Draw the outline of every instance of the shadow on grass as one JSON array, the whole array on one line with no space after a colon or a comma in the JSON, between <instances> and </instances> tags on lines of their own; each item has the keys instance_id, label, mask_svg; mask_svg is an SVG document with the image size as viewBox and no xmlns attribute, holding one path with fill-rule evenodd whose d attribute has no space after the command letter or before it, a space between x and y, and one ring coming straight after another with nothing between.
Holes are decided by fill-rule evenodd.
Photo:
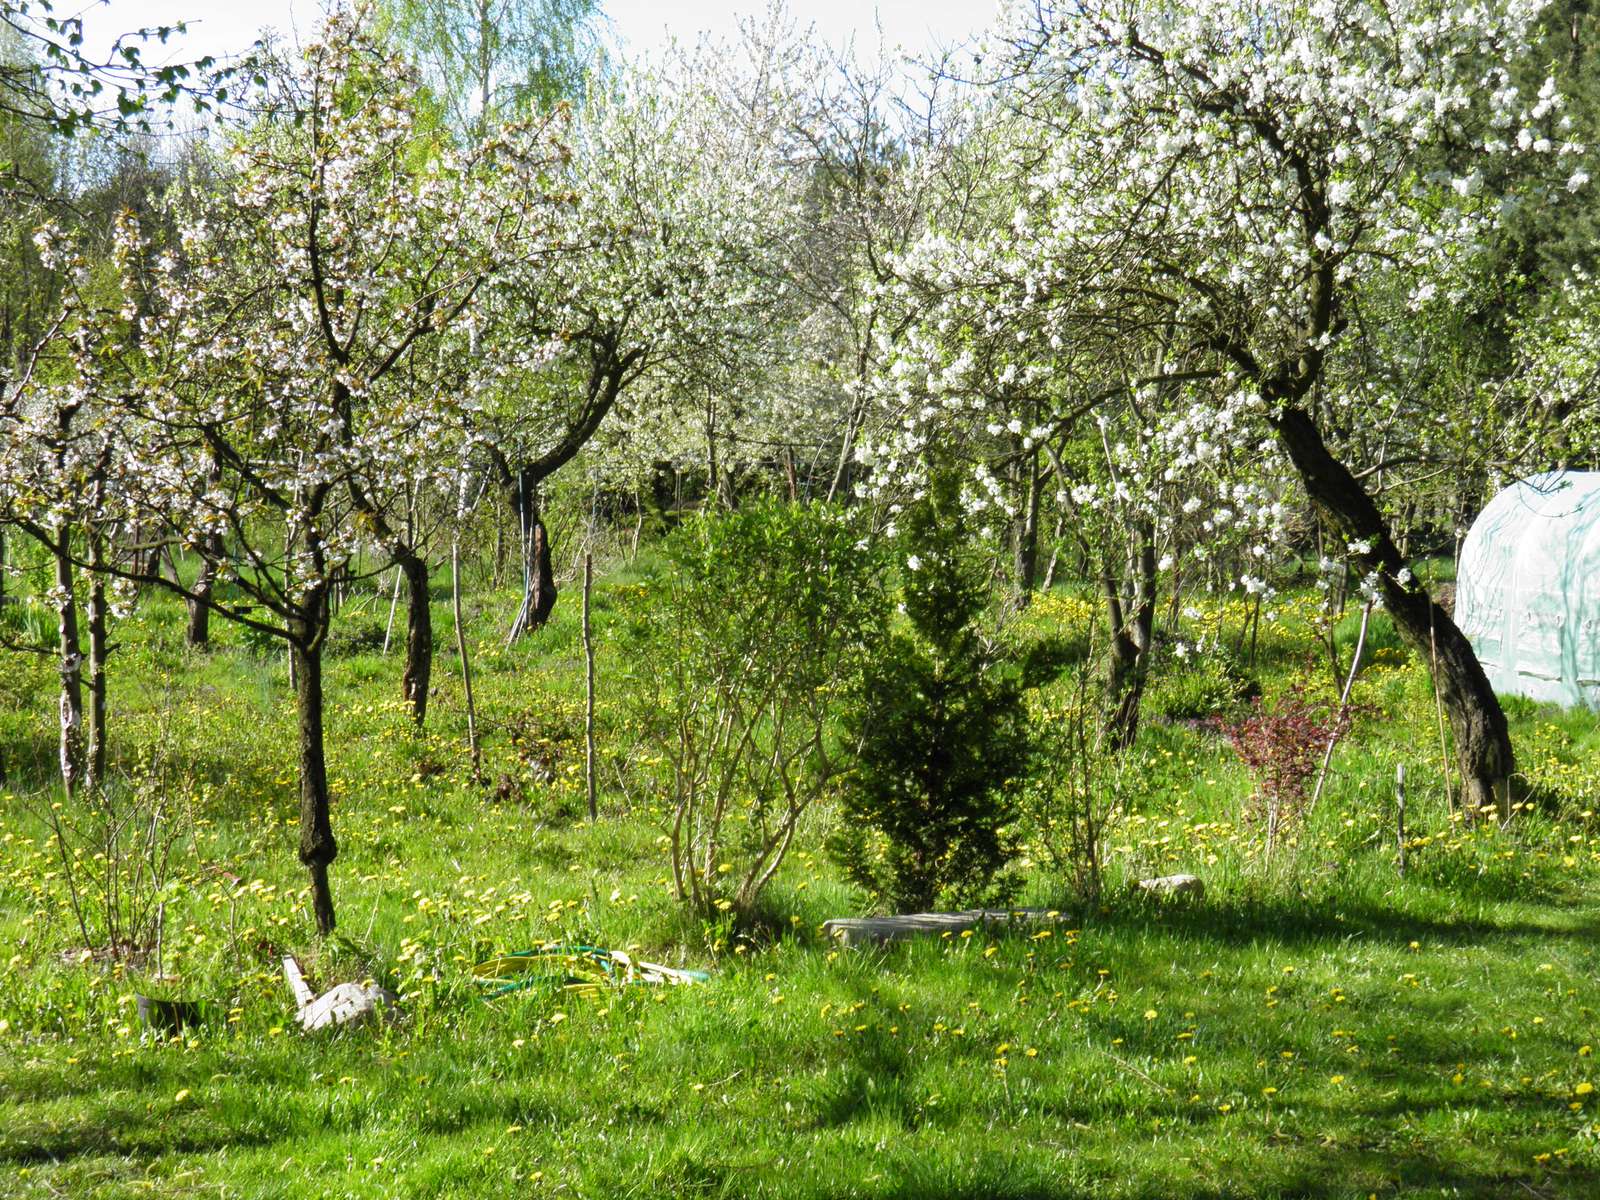
<instances>
[{"instance_id":1,"label":"shadow on grass","mask_svg":"<svg viewBox=\"0 0 1600 1200\"><path fill-rule=\"evenodd\" d=\"M1419 912L1412 908L1387 906L1356 896L1342 899L1239 899L1196 903L1148 901L1133 897L1085 920L1085 928L1101 933L1155 931L1233 947L1268 944L1297 948L1317 942L1345 942L1352 939L1404 949L1413 941L1426 941L1431 945L1464 946L1498 940L1535 939L1545 942L1568 940L1590 947L1600 944L1600 919L1591 911L1572 911L1570 920L1553 919L1548 921L1476 915Z\"/></svg>"}]
</instances>

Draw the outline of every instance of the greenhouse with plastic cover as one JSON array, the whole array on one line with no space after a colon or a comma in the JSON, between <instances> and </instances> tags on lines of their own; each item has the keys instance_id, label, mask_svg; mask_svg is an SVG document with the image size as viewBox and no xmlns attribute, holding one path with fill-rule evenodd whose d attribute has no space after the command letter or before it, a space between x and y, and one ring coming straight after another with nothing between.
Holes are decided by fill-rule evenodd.
<instances>
[{"instance_id":1,"label":"greenhouse with plastic cover","mask_svg":"<svg viewBox=\"0 0 1600 1200\"><path fill-rule=\"evenodd\" d=\"M1455 618L1472 643L1492 686L1498 693L1600 710L1600 472L1555 472L1520 481L1497 494L1479 515L1461 546Z\"/></svg>"}]
</instances>

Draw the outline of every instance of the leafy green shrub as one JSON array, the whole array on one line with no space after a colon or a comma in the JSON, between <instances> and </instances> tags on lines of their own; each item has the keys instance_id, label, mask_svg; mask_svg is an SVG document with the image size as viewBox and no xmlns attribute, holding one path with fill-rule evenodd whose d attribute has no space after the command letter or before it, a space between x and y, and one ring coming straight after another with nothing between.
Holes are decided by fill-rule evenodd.
<instances>
[{"instance_id":1,"label":"leafy green shrub","mask_svg":"<svg viewBox=\"0 0 1600 1200\"><path fill-rule=\"evenodd\" d=\"M829 840L829 849L851 880L899 909L926 909L942 896L963 899L978 897L1015 850L1004 832L1018 814L1014 787L1026 772L1030 749L1024 697L1023 665L1002 646L986 638L979 624L987 602L987 574L965 554L968 539L953 478L937 479L926 498L909 508L904 518L904 607L910 628L892 635L872 658L848 701L846 724L851 741L859 746L857 766L847 780L841 826Z\"/></svg>"},{"instance_id":2,"label":"leafy green shrub","mask_svg":"<svg viewBox=\"0 0 1600 1200\"><path fill-rule=\"evenodd\" d=\"M1117 828L1136 796L1146 788L1154 762L1151 754L1133 747L1116 753L1110 748L1104 688L1092 682L1088 662L1080 668L1077 690L1067 697L1042 697L1031 715L1032 754L1029 774L1021 793L1022 822L1031 856L1042 859L1076 897L1091 904L1099 900L1104 888L1105 849L1110 833Z\"/></svg>"},{"instance_id":3,"label":"leafy green shrub","mask_svg":"<svg viewBox=\"0 0 1600 1200\"><path fill-rule=\"evenodd\" d=\"M1394 665L1403 662L1409 657L1410 649L1402 640L1389 615L1385 612L1375 611L1370 615L1363 651L1363 666L1369 666L1376 662ZM1360 639L1361 612L1347 613L1334 627L1334 641L1346 663Z\"/></svg>"},{"instance_id":4,"label":"leafy green shrub","mask_svg":"<svg viewBox=\"0 0 1600 1200\"><path fill-rule=\"evenodd\" d=\"M886 614L880 558L864 544L843 511L765 502L730 514L702 515L687 522L663 542L664 569L651 587L650 603L638 609L634 635L632 715L652 747L657 786L669 804L666 837L676 895L709 919L721 911L747 915L781 863L805 814L839 769L838 747L829 719L831 697L857 673L869 647L881 634Z\"/></svg>"},{"instance_id":5,"label":"leafy green shrub","mask_svg":"<svg viewBox=\"0 0 1600 1200\"><path fill-rule=\"evenodd\" d=\"M336 619L328 633L328 641L321 652L328 658L349 658L355 654L379 654L384 646L384 632L387 622L378 618ZM405 649L405 613L397 617L400 628L400 645Z\"/></svg>"},{"instance_id":6,"label":"leafy green shrub","mask_svg":"<svg viewBox=\"0 0 1600 1200\"><path fill-rule=\"evenodd\" d=\"M1189 653L1185 659L1163 654L1161 667L1153 672L1150 685L1143 702L1145 713L1154 718L1174 721L1207 719L1228 713L1260 694L1260 687L1238 663L1228 649L1213 645Z\"/></svg>"}]
</instances>

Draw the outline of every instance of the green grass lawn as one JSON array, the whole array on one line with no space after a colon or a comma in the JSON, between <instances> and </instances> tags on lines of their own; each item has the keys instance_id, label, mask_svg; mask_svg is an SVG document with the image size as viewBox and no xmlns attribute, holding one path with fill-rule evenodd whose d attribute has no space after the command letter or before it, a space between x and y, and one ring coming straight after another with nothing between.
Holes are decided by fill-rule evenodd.
<instances>
[{"instance_id":1,"label":"green grass lawn","mask_svg":"<svg viewBox=\"0 0 1600 1200\"><path fill-rule=\"evenodd\" d=\"M340 938L317 947L295 851L292 710L282 660L221 627L210 655L184 650L180 609L151 597L117 635L111 744L124 775L150 774L189 815L166 915L161 990L207 1001L206 1023L167 1039L140 1026L131 999L150 973L83 962L57 856L36 814L54 754L50 664L1 660L0 723L12 779L0 792L0 1194L25 1196L320 1196L1591 1197L1600 1195L1597 1107L1600 986L1596 722L1512 705L1529 802L1510 830L1467 825L1445 813L1433 699L1420 666L1393 652L1363 674L1356 698L1367 707L1317 810L1270 867L1244 803L1251 785L1216 734L1173 718L1205 682L1178 678L1156 688L1131 812L1110 832L1108 895L1087 909L1032 854L1018 870L1019 900L1059 908L1063 921L1048 931L949 938L880 950L836 950L819 935L822 920L865 910L819 849L828 814L820 812L772 889L759 930L704 924L680 913L667 886L661 810L633 767L640 754L618 700L626 665L614 635L641 585L620 575L596 588L601 683L602 821L582 820L582 665L572 593L550 629L506 652L497 637L514 601L492 593L471 605L487 781L469 779L456 660L441 651L428 730L413 731L399 702L399 658L374 653L388 598L347 608L327 674ZM482 956L558 940L613 947L713 973L703 986L479 998L468 973ZM289 949L320 983L372 976L405 993L402 1022L307 1039L297 1031L277 960ZM1255 671L1270 696L1318 670L1304 600L1264 622ZM1202 875L1202 902L1144 903L1127 890L1132 878L1179 869ZM1392 777L1403 761L1411 786L1407 873L1395 865ZM1029 624L1070 632L1085 606L1063 594L1036 603ZM1203 615L1237 631L1244 610L1236 604Z\"/></svg>"}]
</instances>

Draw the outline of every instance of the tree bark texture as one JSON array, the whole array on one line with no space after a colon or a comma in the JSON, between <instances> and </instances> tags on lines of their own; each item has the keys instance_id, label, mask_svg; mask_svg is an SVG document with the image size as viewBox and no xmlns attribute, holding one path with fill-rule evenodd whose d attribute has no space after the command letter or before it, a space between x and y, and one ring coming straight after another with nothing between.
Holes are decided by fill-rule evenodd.
<instances>
[{"instance_id":1,"label":"tree bark texture","mask_svg":"<svg viewBox=\"0 0 1600 1200\"><path fill-rule=\"evenodd\" d=\"M517 473L511 491L511 502L517 518L523 570L523 596L521 605L508 637L508 643L527 633L543 627L548 621L557 599L548 534L542 519L539 497L540 478L535 472L525 469Z\"/></svg>"},{"instance_id":2,"label":"tree bark texture","mask_svg":"<svg viewBox=\"0 0 1600 1200\"><path fill-rule=\"evenodd\" d=\"M82 681L82 658L72 562L69 556L69 532L61 530L52 549L54 557L60 688L59 707L59 764L64 788L70 799L83 782L84 764L84 727Z\"/></svg>"},{"instance_id":3,"label":"tree bark texture","mask_svg":"<svg viewBox=\"0 0 1600 1200\"><path fill-rule=\"evenodd\" d=\"M1153 528L1147 523L1139 524L1136 541L1127 560L1130 592L1124 596L1120 582L1107 573L1102 580L1112 632L1108 657L1108 690L1112 707L1107 719L1107 731L1114 749L1125 750L1136 740L1152 645L1156 606L1157 568Z\"/></svg>"},{"instance_id":4,"label":"tree bark texture","mask_svg":"<svg viewBox=\"0 0 1600 1200\"><path fill-rule=\"evenodd\" d=\"M399 568L406 582L408 601L406 660L402 680L403 695L412 708L414 721L420 728L425 722L434 645L429 594L429 572L426 560L408 550L397 557Z\"/></svg>"},{"instance_id":5,"label":"tree bark texture","mask_svg":"<svg viewBox=\"0 0 1600 1200\"><path fill-rule=\"evenodd\" d=\"M1037 448L1021 464L1020 469L1023 474L1023 503L1018 514L1012 521L1014 572L1019 605L1025 606L1030 602L1036 587L1038 569L1038 523L1040 503L1040 475Z\"/></svg>"},{"instance_id":6,"label":"tree bark texture","mask_svg":"<svg viewBox=\"0 0 1600 1200\"><path fill-rule=\"evenodd\" d=\"M1271 420L1314 505L1341 535L1367 549L1352 556L1362 571L1375 574L1383 602L1401 636L1423 659L1434 663L1434 683L1452 727L1463 784L1462 801L1470 812L1479 812L1489 805L1505 818L1510 816L1510 779L1516 765L1505 715L1467 637L1418 583L1402 584L1399 578L1406 564L1377 505L1346 466L1331 455L1309 412L1290 404Z\"/></svg>"},{"instance_id":7,"label":"tree bark texture","mask_svg":"<svg viewBox=\"0 0 1600 1200\"><path fill-rule=\"evenodd\" d=\"M210 609L206 601L210 599L215 577L215 567L212 553L201 555L199 571L194 588L195 597L187 600L188 618L186 630L186 643L192 648L205 648L209 646L209 623Z\"/></svg>"},{"instance_id":8,"label":"tree bark texture","mask_svg":"<svg viewBox=\"0 0 1600 1200\"><path fill-rule=\"evenodd\" d=\"M310 873L314 917L320 934L327 935L335 928L335 916L327 869L337 856L338 848L331 828L330 801L325 755L321 665L321 630L313 631L304 619L295 621L290 651L295 663L295 685L298 716L300 779L300 859Z\"/></svg>"}]
</instances>

